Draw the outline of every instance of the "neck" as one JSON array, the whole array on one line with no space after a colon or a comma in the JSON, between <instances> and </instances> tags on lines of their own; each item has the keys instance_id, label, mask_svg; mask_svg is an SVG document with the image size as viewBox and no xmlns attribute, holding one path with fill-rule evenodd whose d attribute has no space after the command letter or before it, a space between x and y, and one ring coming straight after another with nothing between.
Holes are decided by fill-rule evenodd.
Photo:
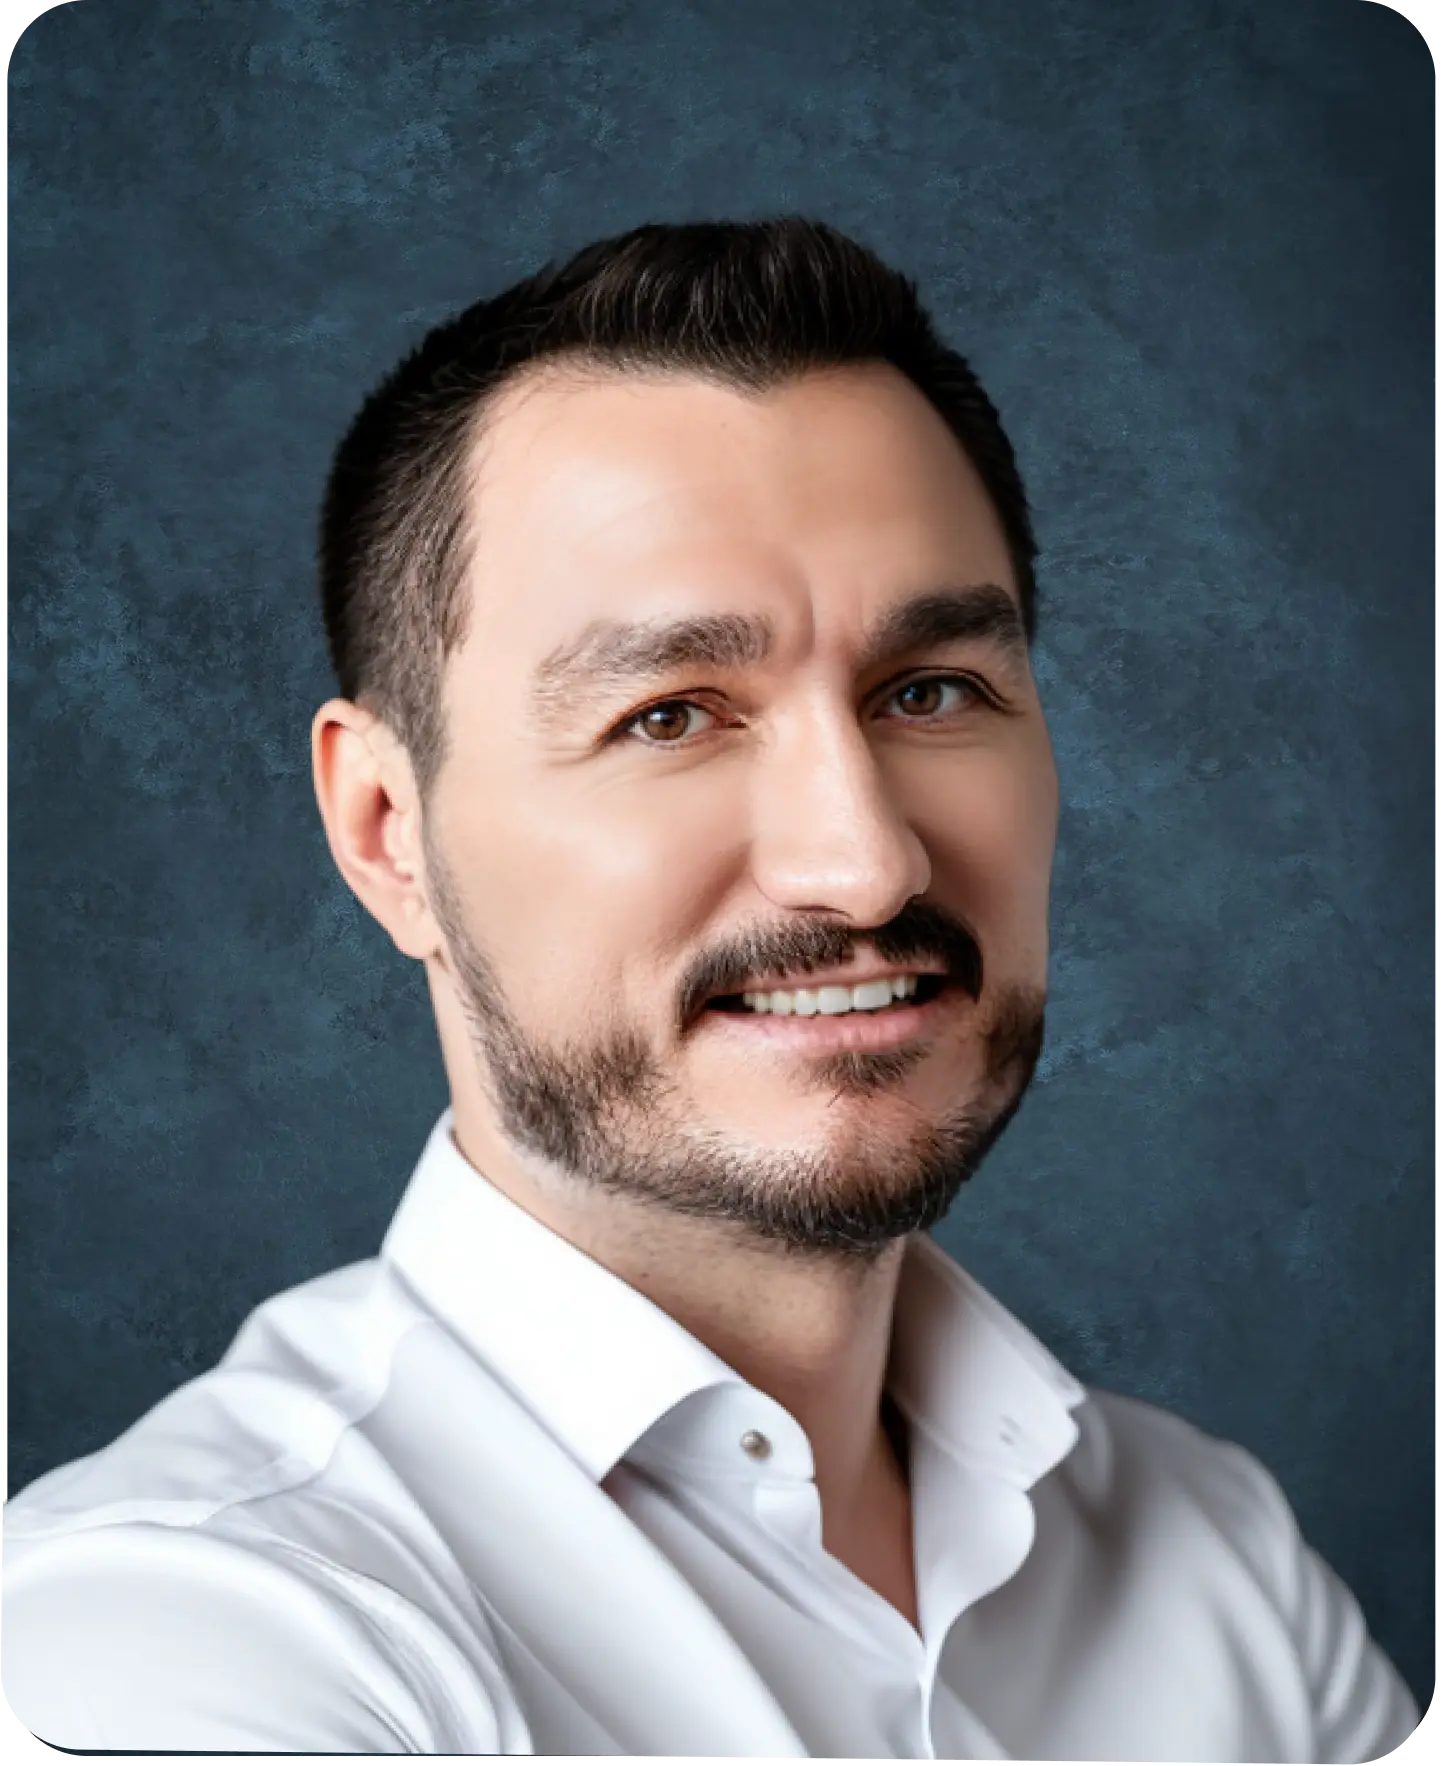
<instances>
[{"instance_id":1,"label":"neck","mask_svg":"<svg viewBox=\"0 0 1447 1766\"><path fill-rule=\"evenodd\" d=\"M826 1523L849 1516L868 1498L889 1442L882 1429L881 1402L889 1354L893 1312L904 1248L902 1240L869 1264L845 1257L804 1256L750 1243L720 1231L716 1223L654 1219L636 1234L597 1235L582 1247L667 1312L756 1389L777 1401L800 1425L810 1442Z\"/></svg>"},{"instance_id":2,"label":"neck","mask_svg":"<svg viewBox=\"0 0 1447 1766\"><path fill-rule=\"evenodd\" d=\"M880 1414L893 1314L906 1241L897 1241L874 1260L793 1253L749 1239L733 1225L662 1213L626 1198L586 1191L526 1169L486 1118L454 1107L454 1138L467 1161L521 1208L659 1306L756 1389L774 1399L796 1419L811 1443L827 1548L865 1526L875 1509L907 1499L901 1467Z\"/></svg>"}]
</instances>

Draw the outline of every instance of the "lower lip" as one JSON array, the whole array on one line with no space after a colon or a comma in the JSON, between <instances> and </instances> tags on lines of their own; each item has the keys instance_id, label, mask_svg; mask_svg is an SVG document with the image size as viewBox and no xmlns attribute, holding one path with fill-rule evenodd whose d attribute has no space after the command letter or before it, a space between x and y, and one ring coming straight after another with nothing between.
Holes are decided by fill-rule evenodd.
<instances>
[{"instance_id":1,"label":"lower lip","mask_svg":"<svg viewBox=\"0 0 1447 1766\"><path fill-rule=\"evenodd\" d=\"M742 1040L754 1047L775 1047L781 1051L821 1054L892 1049L917 1040L939 1028L944 1016L966 996L959 988L947 987L933 1000L917 1005L898 1005L876 1011L804 1016L706 1010L696 1027Z\"/></svg>"}]
</instances>

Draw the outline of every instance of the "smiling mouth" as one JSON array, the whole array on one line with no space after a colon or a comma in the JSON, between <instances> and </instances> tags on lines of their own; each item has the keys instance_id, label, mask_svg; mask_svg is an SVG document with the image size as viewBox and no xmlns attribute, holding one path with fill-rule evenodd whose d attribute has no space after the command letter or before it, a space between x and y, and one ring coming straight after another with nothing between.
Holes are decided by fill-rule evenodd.
<instances>
[{"instance_id":1,"label":"smiling mouth","mask_svg":"<svg viewBox=\"0 0 1447 1766\"><path fill-rule=\"evenodd\" d=\"M830 1012L826 1014L809 1014L848 1020L857 1017L887 1017L891 1014L930 1003L939 998L945 988L945 977L941 975L921 975L915 984L915 991L903 1000L890 1000L887 1006L868 1008L855 1007L847 1012ZM721 994L702 1008L706 1012L741 1012L748 1017L766 1017L773 1014L758 1014L744 1002L744 993Z\"/></svg>"},{"instance_id":2,"label":"smiling mouth","mask_svg":"<svg viewBox=\"0 0 1447 1766\"><path fill-rule=\"evenodd\" d=\"M754 1058L765 1052L784 1058L830 1059L844 1055L865 1056L915 1048L922 1052L946 1028L970 1018L971 990L937 974L884 977L849 988L834 986L715 996L699 1014L695 1024L709 1043ZM907 992L896 996L893 985L902 980L912 984ZM863 1005L854 1005L855 993L863 993Z\"/></svg>"}]
</instances>

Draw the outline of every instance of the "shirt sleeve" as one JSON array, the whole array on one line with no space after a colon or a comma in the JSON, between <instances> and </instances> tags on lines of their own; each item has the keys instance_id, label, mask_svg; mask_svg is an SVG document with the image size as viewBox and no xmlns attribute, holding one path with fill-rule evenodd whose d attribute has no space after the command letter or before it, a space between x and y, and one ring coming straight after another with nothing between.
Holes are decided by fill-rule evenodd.
<instances>
[{"instance_id":1,"label":"shirt sleeve","mask_svg":"<svg viewBox=\"0 0 1447 1766\"><path fill-rule=\"evenodd\" d=\"M1317 1733L1317 1759L1323 1762L1365 1762L1377 1760L1400 1745L1421 1721L1421 1714L1397 1670L1371 1638L1355 1598L1336 1574L1310 1547L1300 1545L1300 1601L1298 1631L1304 1664L1314 1692Z\"/></svg>"},{"instance_id":2,"label":"shirt sleeve","mask_svg":"<svg viewBox=\"0 0 1447 1766\"><path fill-rule=\"evenodd\" d=\"M1269 1567L1285 1617L1293 1632L1312 1704L1316 1746L1310 1758L1325 1765L1376 1761L1399 1746L1415 1730L1422 1716L1398 1670L1371 1637L1357 1601L1345 1583L1303 1539L1289 1502L1268 1470L1243 1448L1228 1449L1251 1487L1263 1536L1256 1541L1261 1567Z\"/></svg>"},{"instance_id":3,"label":"shirt sleeve","mask_svg":"<svg viewBox=\"0 0 1447 1766\"><path fill-rule=\"evenodd\" d=\"M98 1528L52 1540L6 1540L0 1639L0 1679L13 1714L38 1738L58 1748L86 1750L391 1753L503 1751L484 1688L464 1711L427 1658L451 1646L348 1596L346 1586L280 1558L187 1529L132 1524Z\"/></svg>"}]
</instances>

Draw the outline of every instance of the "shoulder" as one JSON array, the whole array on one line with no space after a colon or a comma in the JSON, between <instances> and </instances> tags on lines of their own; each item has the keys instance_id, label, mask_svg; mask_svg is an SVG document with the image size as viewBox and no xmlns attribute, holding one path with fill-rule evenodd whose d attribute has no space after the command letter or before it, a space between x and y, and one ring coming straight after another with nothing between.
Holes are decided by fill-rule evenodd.
<instances>
[{"instance_id":1,"label":"shoulder","mask_svg":"<svg viewBox=\"0 0 1447 1766\"><path fill-rule=\"evenodd\" d=\"M1057 1495L1093 1535L1114 1539L1122 1568L1129 1563L1138 1579L1169 1589L1172 1606L1181 1615L1198 1608L1237 1640L1228 1653L1254 1665L1263 1706L1296 1685L1313 1735L1311 1758L1327 1761L1372 1760L1396 1746L1414 1727L1420 1716L1396 1668L1371 1637L1352 1591L1304 1539L1292 1507L1275 1477L1253 1453L1158 1406L1092 1387L1075 1415L1081 1432L1076 1447L1058 1469Z\"/></svg>"},{"instance_id":2,"label":"shoulder","mask_svg":"<svg viewBox=\"0 0 1447 1766\"><path fill-rule=\"evenodd\" d=\"M94 1453L54 1468L23 1489L5 1505L6 1538L36 1540L91 1526L129 1521L193 1526L247 1499L298 1485L325 1467L341 1438L385 1388L394 1348L409 1325L372 1263L341 1269L269 1299L247 1317L220 1363L166 1395L122 1434Z\"/></svg>"},{"instance_id":3,"label":"shoulder","mask_svg":"<svg viewBox=\"0 0 1447 1766\"><path fill-rule=\"evenodd\" d=\"M1081 1437L1062 1470L1083 1498L1110 1499L1152 1510L1193 1510L1227 1541L1249 1549L1254 1560L1273 1571L1279 1589L1284 1589L1300 1539L1296 1516L1280 1484L1253 1452L1159 1405L1088 1385L1087 1397L1076 1413Z\"/></svg>"},{"instance_id":4,"label":"shoulder","mask_svg":"<svg viewBox=\"0 0 1447 1766\"><path fill-rule=\"evenodd\" d=\"M460 1573L395 1467L366 1437L365 1419L386 1394L397 1347L410 1332L435 1328L364 1264L278 1296L249 1317L221 1364L174 1392L101 1451L47 1473L4 1507L4 1691L15 1714L40 1738L62 1747L189 1751L494 1751L506 1737L510 1707L485 1630Z\"/></svg>"},{"instance_id":5,"label":"shoulder","mask_svg":"<svg viewBox=\"0 0 1447 1766\"><path fill-rule=\"evenodd\" d=\"M1279 1521L1285 1505L1278 1486L1262 1463L1246 1449L1159 1405L1099 1387L1087 1387L1085 1401L1075 1412L1081 1436L1073 1457L1079 1478L1110 1479L1169 1490L1203 1501L1226 1516L1265 1507Z\"/></svg>"},{"instance_id":6,"label":"shoulder","mask_svg":"<svg viewBox=\"0 0 1447 1766\"><path fill-rule=\"evenodd\" d=\"M131 1522L34 1540L5 1541L3 1684L9 1707L27 1728L52 1745L72 1750L409 1752L494 1751L500 1742L496 1703L442 1629L410 1604L275 1537L227 1538L193 1528Z\"/></svg>"},{"instance_id":7,"label":"shoulder","mask_svg":"<svg viewBox=\"0 0 1447 1766\"><path fill-rule=\"evenodd\" d=\"M1219 1436L1158 1405L1092 1386L1075 1414L1081 1436L1060 1472L1080 1503L1109 1506L1160 1524L1189 1517L1195 1528L1249 1564L1279 1604L1291 1601L1301 1540L1294 1513L1277 1480L1257 1457L1239 1444Z\"/></svg>"}]
</instances>

